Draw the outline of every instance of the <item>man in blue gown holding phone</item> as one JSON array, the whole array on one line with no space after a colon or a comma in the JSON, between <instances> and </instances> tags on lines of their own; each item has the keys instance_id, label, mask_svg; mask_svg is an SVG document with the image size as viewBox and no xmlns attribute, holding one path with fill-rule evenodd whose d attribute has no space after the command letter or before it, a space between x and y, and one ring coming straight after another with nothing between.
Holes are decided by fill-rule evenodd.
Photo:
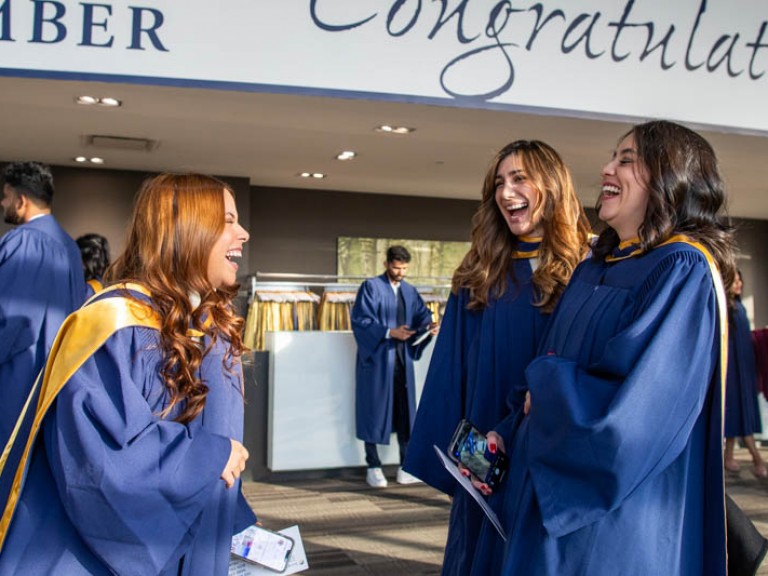
<instances>
[{"instance_id":1,"label":"man in blue gown holding phone","mask_svg":"<svg viewBox=\"0 0 768 576\"><path fill-rule=\"evenodd\" d=\"M366 482L373 487L387 487L387 481L382 470L376 444L389 444L392 431L397 433L402 465L414 419L416 406L413 361L419 359L438 327L415 287L404 281L412 255L402 246L391 246L387 251L384 273L363 283L359 289L351 315L352 328L358 348L356 363L356 434L365 444L366 461L368 468ZM396 481L405 484L419 481L399 468ZM431 333L417 344L418 338L426 331Z\"/></svg>"}]
</instances>

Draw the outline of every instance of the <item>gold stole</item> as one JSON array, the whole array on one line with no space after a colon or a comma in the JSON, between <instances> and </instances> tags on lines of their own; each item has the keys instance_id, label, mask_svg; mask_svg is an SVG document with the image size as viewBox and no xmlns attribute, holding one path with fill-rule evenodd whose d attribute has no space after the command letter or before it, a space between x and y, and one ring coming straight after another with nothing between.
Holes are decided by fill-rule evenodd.
<instances>
[{"instance_id":1,"label":"gold stole","mask_svg":"<svg viewBox=\"0 0 768 576\"><path fill-rule=\"evenodd\" d=\"M28 397L9 440L0 458L0 475L4 474L9 455L14 444L24 439L17 437L38 387L40 392L32 425L22 456L16 470L8 499L0 523L0 546L1 550L20 496L25 473L35 440L44 417L57 395L72 376L88 358L94 354L115 331L136 325L159 330L160 320L156 312L146 304L127 297L116 296L90 303L67 317L55 338L44 369L38 377ZM130 289L148 295L145 287L135 284L122 284L108 290Z\"/></svg>"},{"instance_id":2,"label":"gold stole","mask_svg":"<svg viewBox=\"0 0 768 576\"><path fill-rule=\"evenodd\" d=\"M91 286L91 287L94 291L94 293L98 293L103 290L103 285L99 280L95 279L87 280L87 284Z\"/></svg>"},{"instance_id":3,"label":"gold stole","mask_svg":"<svg viewBox=\"0 0 768 576\"><path fill-rule=\"evenodd\" d=\"M724 416L725 394L728 352L728 333L727 310L727 300L726 293L721 276L714 258L709 251L703 244L694 241L684 235L675 235L659 245L664 245L678 242L687 244L699 250L705 257L709 265L717 299L720 330L720 354L721 358L720 362L721 404L721 436L724 429Z\"/></svg>"}]
</instances>

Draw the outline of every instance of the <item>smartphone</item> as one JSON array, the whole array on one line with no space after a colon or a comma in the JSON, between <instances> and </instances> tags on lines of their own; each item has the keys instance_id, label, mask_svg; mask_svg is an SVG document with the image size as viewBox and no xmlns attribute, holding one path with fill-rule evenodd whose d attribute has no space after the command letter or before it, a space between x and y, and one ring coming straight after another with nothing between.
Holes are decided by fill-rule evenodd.
<instances>
[{"instance_id":1,"label":"smartphone","mask_svg":"<svg viewBox=\"0 0 768 576\"><path fill-rule=\"evenodd\" d=\"M508 470L509 460L505 453L498 451L492 454L488 448L486 436L482 433L468 420L462 419L454 433L448 448L448 454L451 459L467 468L479 479L493 489L501 483Z\"/></svg>"},{"instance_id":2,"label":"smartphone","mask_svg":"<svg viewBox=\"0 0 768 576\"><path fill-rule=\"evenodd\" d=\"M290 556L294 546L294 542L292 538L256 525L252 525L245 530L235 535L232 540L231 549L231 555L236 558L259 565L277 572L283 572L287 568Z\"/></svg>"},{"instance_id":3,"label":"smartphone","mask_svg":"<svg viewBox=\"0 0 768 576\"><path fill-rule=\"evenodd\" d=\"M420 327L415 330L416 333L411 337L410 342L411 345L416 346L422 343L426 339L430 336L431 322Z\"/></svg>"}]
</instances>

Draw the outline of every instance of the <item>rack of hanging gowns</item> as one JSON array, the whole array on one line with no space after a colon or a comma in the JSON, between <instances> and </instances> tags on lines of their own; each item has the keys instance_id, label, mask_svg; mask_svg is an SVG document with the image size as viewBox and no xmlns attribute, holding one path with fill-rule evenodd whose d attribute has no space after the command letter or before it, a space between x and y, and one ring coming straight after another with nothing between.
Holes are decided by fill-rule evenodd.
<instances>
[{"instance_id":1,"label":"rack of hanging gowns","mask_svg":"<svg viewBox=\"0 0 768 576\"><path fill-rule=\"evenodd\" d=\"M298 331L312 330L316 329L316 306L321 298L304 286L285 284L255 284L252 289L245 326L244 339L244 344L253 350L265 350L265 333L271 331Z\"/></svg>"},{"instance_id":2,"label":"rack of hanging gowns","mask_svg":"<svg viewBox=\"0 0 768 576\"><path fill-rule=\"evenodd\" d=\"M337 285L328 285L323 287L323 293L318 307L317 316L317 322L319 330L326 331L346 331L351 330L351 311L355 301L359 284L341 284Z\"/></svg>"},{"instance_id":3,"label":"rack of hanging gowns","mask_svg":"<svg viewBox=\"0 0 768 576\"><path fill-rule=\"evenodd\" d=\"M250 294L244 334L244 344L253 350L265 350L265 333L281 331L351 331L351 312L362 277L280 273L257 273L250 279ZM435 321L439 321L447 299L448 286L444 284L424 285L418 284L417 288L422 296ZM274 280L282 277L286 280ZM435 279L442 282L446 279Z\"/></svg>"}]
</instances>

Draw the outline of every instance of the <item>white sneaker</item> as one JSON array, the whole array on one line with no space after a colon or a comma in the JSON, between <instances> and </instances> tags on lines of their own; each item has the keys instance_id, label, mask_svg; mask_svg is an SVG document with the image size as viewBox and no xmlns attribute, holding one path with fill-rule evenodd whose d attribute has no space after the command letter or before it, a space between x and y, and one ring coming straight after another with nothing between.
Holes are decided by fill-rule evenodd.
<instances>
[{"instance_id":1,"label":"white sneaker","mask_svg":"<svg viewBox=\"0 0 768 576\"><path fill-rule=\"evenodd\" d=\"M412 475L404 470L400 467L397 472L396 481L400 484L410 484L421 483L422 481L418 478Z\"/></svg>"},{"instance_id":2,"label":"white sneaker","mask_svg":"<svg viewBox=\"0 0 768 576\"><path fill-rule=\"evenodd\" d=\"M366 480L367 484L375 488L382 488L387 487L388 483L386 478L380 466L375 468L367 468Z\"/></svg>"}]
</instances>

